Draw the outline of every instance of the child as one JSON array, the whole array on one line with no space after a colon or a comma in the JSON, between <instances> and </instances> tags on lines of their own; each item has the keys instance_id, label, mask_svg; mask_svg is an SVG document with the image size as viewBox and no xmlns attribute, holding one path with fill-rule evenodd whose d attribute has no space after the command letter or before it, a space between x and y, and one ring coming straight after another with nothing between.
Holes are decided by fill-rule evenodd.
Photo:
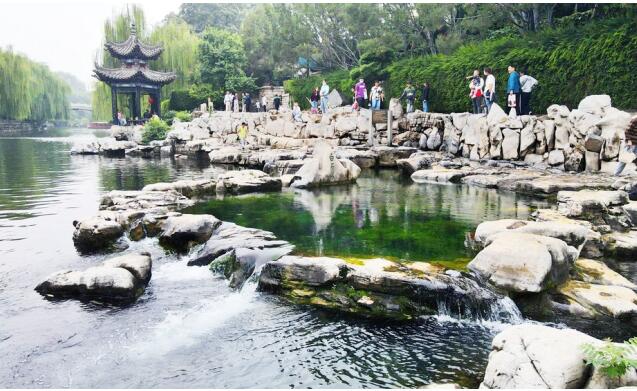
<instances>
[{"instance_id":1,"label":"child","mask_svg":"<svg viewBox=\"0 0 637 391\"><path fill-rule=\"evenodd\" d=\"M248 127L246 122L242 122L237 131L238 136L240 144L242 149L245 149L247 135L248 131Z\"/></svg>"},{"instance_id":2,"label":"child","mask_svg":"<svg viewBox=\"0 0 637 391\"><path fill-rule=\"evenodd\" d=\"M515 93L511 92L510 92L508 96L507 102L510 109L509 115L512 119L513 118L517 117L516 107L517 103L517 101Z\"/></svg>"}]
</instances>

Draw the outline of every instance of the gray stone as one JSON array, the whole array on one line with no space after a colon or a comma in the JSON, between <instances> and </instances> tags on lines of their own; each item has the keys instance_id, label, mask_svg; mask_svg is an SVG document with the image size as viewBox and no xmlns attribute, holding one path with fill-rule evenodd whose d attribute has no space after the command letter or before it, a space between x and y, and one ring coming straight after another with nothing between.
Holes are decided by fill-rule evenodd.
<instances>
[{"instance_id":1,"label":"gray stone","mask_svg":"<svg viewBox=\"0 0 637 391\"><path fill-rule=\"evenodd\" d=\"M485 242L486 246L468 265L469 269L477 273L494 285L502 289L512 292L538 293L563 282L568 278L570 265L578 255L578 251L559 239L526 233L502 232L488 237Z\"/></svg>"},{"instance_id":2,"label":"gray stone","mask_svg":"<svg viewBox=\"0 0 637 391\"><path fill-rule=\"evenodd\" d=\"M557 149L549 152L548 161L549 165L553 166L557 166L565 163L564 151Z\"/></svg>"},{"instance_id":3,"label":"gray stone","mask_svg":"<svg viewBox=\"0 0 637 391\"><path fill-rule=\"evenodd\" d=\"M209 239L213 232L222 222L211 215L186 215L172 216L166 219L159 237L159 241L162 245L182 252L190 249L193 245L206 242Z\"/></svg>"}]
</instances>

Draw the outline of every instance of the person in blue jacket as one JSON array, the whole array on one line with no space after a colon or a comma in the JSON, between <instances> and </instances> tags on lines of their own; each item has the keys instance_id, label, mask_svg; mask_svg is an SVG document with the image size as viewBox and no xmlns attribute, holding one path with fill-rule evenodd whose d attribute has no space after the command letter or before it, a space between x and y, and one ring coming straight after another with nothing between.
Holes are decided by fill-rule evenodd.
<instances>
[{"instance_id":1,"label":"person in blue jacket","mask_svg":"<svg viewBox=\"0 0 637 391\"><path fill-rule=\"evenodd\" d=\"M520 77L514 66L510 65L508 67L509 76L507 84L507 94L514 94L516 101L515 110L516 108L516 114L520 115L521 109L521 92Z\"/></svg>"}]
</instances>

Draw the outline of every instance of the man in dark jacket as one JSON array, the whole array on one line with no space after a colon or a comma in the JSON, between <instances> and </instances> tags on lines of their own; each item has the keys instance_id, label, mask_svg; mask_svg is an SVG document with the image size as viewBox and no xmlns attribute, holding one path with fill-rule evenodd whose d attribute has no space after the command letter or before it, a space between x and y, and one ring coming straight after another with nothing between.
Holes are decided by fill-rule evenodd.
<instances>
[{"instance_id":1,"label":"man in dark jacket","mask_svg":"<svg viewBox=\"0 0 637 391\"><path fill-rule=\"evenodd\" d=\"M423 112L429 112L429 99L430 87L428 82L423 83L422 96Z\"/></svg>"}]
</instances>

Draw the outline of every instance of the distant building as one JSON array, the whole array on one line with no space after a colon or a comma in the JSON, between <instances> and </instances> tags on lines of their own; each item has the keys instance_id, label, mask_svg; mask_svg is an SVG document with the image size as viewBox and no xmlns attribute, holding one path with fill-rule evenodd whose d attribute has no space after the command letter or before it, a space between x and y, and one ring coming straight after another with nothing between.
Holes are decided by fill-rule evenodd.
<instances>
[{"instance_id":1,"label":"distant building","mask_svg":"<svg viewBox=\"0 0 637 391\"><path fill-rule=\"evenodd\" d=\"M107 84L111 87L112 107L113 122L116 123L118 110L117 103L117 94L128 94L133 102L131 108L133 120L141 118L141 108L140 101L142 94L148 95L151 106L151 111L155 114L160 115L161 87L175 80L176 76L175 72L162 72L151 70L148 66L149 61L158 59L163 51L162 45L152 45L141 42L137 36L134 22L131 26L131 32L129 38L123 42L108 42L104 45L112 57L119 59L122 63L119 68L107 68L95 64L94 77Z\"/></svg>"}]
</instances>

